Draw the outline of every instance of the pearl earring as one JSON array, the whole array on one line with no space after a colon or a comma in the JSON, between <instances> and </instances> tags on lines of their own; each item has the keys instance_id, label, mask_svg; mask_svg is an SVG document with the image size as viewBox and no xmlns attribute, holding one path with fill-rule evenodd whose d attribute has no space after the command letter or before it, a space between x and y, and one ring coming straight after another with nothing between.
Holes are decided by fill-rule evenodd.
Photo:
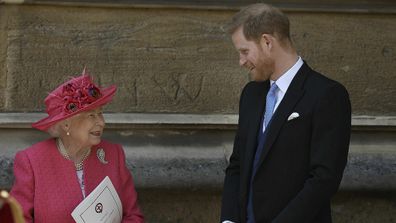
<instances>
[{"instance_id":1,"label":"pearl earring","mask_svg":"<svg viewBox=\"0 0 396 223\"><path fill-rule=\"evenodd\" d=\"M65 134L68 136L70 136L70 133L68 132Z\"/></svg>"}]
</instances>

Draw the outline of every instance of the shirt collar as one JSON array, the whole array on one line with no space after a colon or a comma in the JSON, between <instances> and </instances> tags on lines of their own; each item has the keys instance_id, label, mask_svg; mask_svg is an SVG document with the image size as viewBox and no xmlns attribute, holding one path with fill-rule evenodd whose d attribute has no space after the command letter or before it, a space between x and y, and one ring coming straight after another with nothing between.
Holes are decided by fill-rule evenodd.
<instances>
[{"instance_id":1,"label":"shirt collar","mask_svg":"<svg viewBox=\"0 0 396 223\"><path fill-rule=\"evenodd\" d=\"M303 64L304 63L300 56L299 55L297 62L288 70L275 81L270 81L271 85L275 82L276 82L277 85L280 91L281 91L284 93L286 92L290 84L300 68Z\"/></svg>"}]
</instances>

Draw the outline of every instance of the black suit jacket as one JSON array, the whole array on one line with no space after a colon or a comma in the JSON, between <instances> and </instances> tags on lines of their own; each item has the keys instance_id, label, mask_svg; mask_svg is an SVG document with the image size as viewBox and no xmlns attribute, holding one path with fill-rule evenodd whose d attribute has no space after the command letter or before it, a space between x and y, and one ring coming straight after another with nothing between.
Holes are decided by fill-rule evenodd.
<instances>
[{"instance_id":1,"label":"black suit jacket","mask_svg":"<svg viewBox=\"0 0 396 223\"><path fill-rule=\"evenodd\" d=\"M351 122L351 109L348 93L342 85L314 71L304 63L292 81L284 97L274 114L271 123L267 128L267 136L257 172L253 180L253 211L257 223L275 222L280 223L323 223L331 222L330 198L338 189L346 163L349 145ZM253 160L257 144L257 134L260 129L261 119L265 108L265 99L270 85L268 80L264 82L249 82L242 91L240 102L238 128L235 138L233 152L230 158L230 163L226 170L223 194L221 220L230 220L236 222L246 222L246 211ZM294 112L298 112L299 117L288 121L288 117Z\"/></svg>"}]
</instances>

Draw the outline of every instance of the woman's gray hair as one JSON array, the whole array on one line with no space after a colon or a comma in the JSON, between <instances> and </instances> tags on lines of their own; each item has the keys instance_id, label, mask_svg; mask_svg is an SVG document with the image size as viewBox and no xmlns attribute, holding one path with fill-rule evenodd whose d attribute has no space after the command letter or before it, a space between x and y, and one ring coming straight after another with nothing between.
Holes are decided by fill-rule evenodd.
<instances>
[{"instance_id":1,"label":"woman's gray hair","mask_svg":"<svg viewBox=\"0 0 396 223\"><path fill-rule=\"evenodd\" d=\"M66 123L64 122L70 121L76 119L80 117L81 113L77 113L79 114L76 114L63 120L57 122L53 125L48 128L47 131L51 137L57 138L61 136L62 134L66 133L64 129L62 129L62 125Z\"/></svg>"},{"instance_id":2,"label":"woman's gray hair","mask_svg":"<svg viewBox=\"0 0 396 223\"><path fill-rule=\"evenodd\" d=\"M60 137L62 129L61 127L62 121L58 122L48 128L47 131L50 136L56 138Z\"/></svg>"}]
</instances>

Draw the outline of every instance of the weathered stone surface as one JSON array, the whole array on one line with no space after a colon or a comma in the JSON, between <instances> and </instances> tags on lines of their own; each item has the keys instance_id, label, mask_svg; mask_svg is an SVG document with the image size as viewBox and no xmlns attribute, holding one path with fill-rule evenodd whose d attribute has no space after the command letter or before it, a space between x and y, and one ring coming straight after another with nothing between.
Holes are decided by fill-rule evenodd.
<instances>
[{"instance_id":1,"label":"weathered stone surface","mask_svg":"<svg viewBox=\"0 0 396 223\"><path fill-rule=\"evenodd\" d=\"M343 189L348 190L393 190L396 185L396 131L381 131L379 130L371 131L356 130L352 132L350 146L350 150L347 167L344 173L344 177L341 185Z\"/></svg>"},{"instance_id":2,"label":"weathered stone surface","mask_svg":"<svg viewBox=\"0 0 396 223\"><path fill-rule=\"evenodd\" d=\"M221 192L200 190L192 191L176 190L138 190L140 204L148 222L153 223L163 223L186 222L191 223L214 222L218 222L220 214ZM334 223L392 223L396 222L396 193L346 191L337 193L332 202L332 214Z\"/></svg>"},{"instance_id":3,"label":"weathered stone surface","mask_svg":"<svg viewBox=\"0 0 396 223\"><path fill-rule=\"evenodd\" d=\"M105 138L122 144L126 152L128 166L133 175L139 196L139 202L148 222L152 223L183 222L217 222L220 214L221 191L227 159L231 151L236 119L232 116L228 118L221 118L217 116L213 125L218 125L218 127L206 125L213 119L200 116L178 115L140 114L134 116L130 114L105 114L108 123L108 127L105 132ZM395 153L396 138L394 134L394 119L390 118L366 119L360 118L352 122L361 127L363 123L366 127L364 131L360 129L353 131L349 159L340 191L335 197L332 203L334 223L370 223L395 222L396 216L394 210L396 206ZM27 127L32 118L37 119L37 114L12 114L6 118L0 116L0 188L10 188L13 181L12 168L12 162L16 151L20 150L48 137L45 133ZM386 127L388 131L375 129L376 124L382 128ZM19 126L12 128L12 122Z\"/></svg>"},{"instance_id":4,"label":"weathered stone surface","mask_svg":"<svg viewBox=\"0 0 396 223\"><path fill-rule=\"evenodd\" d=\"M396 223L396 192L370 192L348 191L342 191L337 193L332 202L332 214L334 223L381 223Z\"/></svg>"},{"instance_id":5,"label":"weathered stone surface","mask_svg":"<svg viewBox=\"0 0 396 223\"><path fill-rule=\"evenodd\" d=\"M106 110L116 112L129 112L218 113L236 113L240 90L247 81L246 71L237 67L237 55L222 27L235 11L229 10L194 10L168 9L71 7L0 5L0 112L17 111L26 112L43 110L43 99L49 91L73 74L78 74L84 65L93 73L96 81L104 85L115 83L120 87L114 102ZM139 193L142 207L149 222L217 222L220 210L220 191L227 159L230 153L233 135L232 128L221 131L217 129L150 128L130 129L122 127L122 123L105 134L108 139L123 144L126 151L128 165L134 176ZM289 11L295 43L300 53L313 68L343 83L349 90L355 115L396 115L395 90L396 49L395 14L369 14L306 12ZM396 222L395 209L395 131L382 132L377 130L370 133L355 131L351 143L351 153L341 189L333 201L334 222ZM10 188L12 181L12 162L15 152L47 137L44 133L25 128L0 128L0 187Z\"/></svg>"},{"instance_id":6,"label":"weathered stone surface","mask_svg":"<svg viewBox=\"0 0 396 223\"><path fill-rule=\"evenodd\" d=\"M221 192L217 191L205 190L201 188L194 191L181 189L165 190L158 189L154 190L138 190L139 202L146 219L146 222L153 223L211 223L219 221L221 200Z\"/></svg>"},{"instance_id":7,"label":"weathered stone surface","mask_svg":"<svg viewBox=\"0 0 396 223\"><path fill-rule=\"evenodd\" d=\"M6 88L6 80L7 68L6 64L7 46L6 41L7 43L7 27L6 29L7 23L7 15L5 8L0 6L0 111L4 111L5 107L5 102L6 96L5 98Z\"/></svg>"},{"instance_id":8,"label":"weathered stone surface","mask_svg":"<svg viewBox=\"0 0 396 223\"><path fill-rule=\"evenodd\" d=\"M50 90L69 76L80 73L85 64L94 75L97 81L104 85L117 84L119 89L116 99L109 109L113 111L164 112L225 112L234 111L237 106L239 92L246 77L235 73L238 67L230 58L236 59L233 49L229 47L230 43L221 28L222 21L228 17L226 12L214 13L206 12L147 9L129 10L119 9L77 8L64 9L53 7L8 6L13 17L8 26L9 34L7 40L8 48L7 55L8 75L12 78L7 82L10 95L7 110L26 111L39 110L43 108L42 100ZM30 97L26 97L26 92L30 92Z\"/></svg>"},{"instance_id":9,"label":"weathered stone surface","mask_svg":"<svg viewBox=\"0 0 396 223\"><path fill-rule=\"evenodd\" d=\"M14 179L13 174L13 169L12 167L14 158L12 157L13 158L3 156L3 154L0 154L0 189L3 188L10 188L10 187L12 184Z\"/></svg>"},{"instance_id":10,"label":"weathered stone surface","mask_svg":"<svg viewBox=\"0 0 396 223\"><path fill-rule=\"evenodd\" d=\"M3 63L7 70L1 77L6 77L6 97L1 103L7 102L0 111L36 111L44 109L42 101L46 93L68 77L79 73L85 64L98 81L105 86L114 83L120 87L115 100L106 110L117 112L165 112L188 113L236 113L240 90L247 81L246 71L238 68L237 55L228 36L221 27L235 11L219 10L183 10L169 9L68 7L0 5L2 12L10 19L0 21L4 42L7 46L6 58ZM294 41L300 53L312 67L345 84L350 93L354 114L377 115L396 115L396 104L392 97L396 92L396 74L392 71L396 69L396 33L394 29L396 22L396 14L361 14L295 12L289 11Z\"/></svg>"},{"instance_id":11,"label":"weathered stone surface","mask_svg":"<svg viewBox=\"0 0 396 223\"><path fill-rule=\"evenodd\" d=\"M342 189L351 190L395 190L396 182L396 154L394 149L392 152L384 153L379 152L363 153L350 153L348 163L346 168L344 174L343 180L341 186Z\"/></svg>"},{"instance_id":12,"label":"weathered stone surface","mask_svg":"<svg viewBox=\"0 0 396 223\"><path fill-rule=\"evenodd\" d=\"M132 124L107 128L104 134L105 139L119 143L124 147L129 168L134 175L136 186L140 188L176 188L197 189L201 188L212 189L218 189L222 187L225 169L232 150L233 139L235 132L232 126L219 129L211 127L207 129L191 124L182 128L175 126L162 126L155 124L147 125L142 128L131 128ZM396 139L394 131L380 132L360 131L352 131L349 159L341 186L341 190L396 191ZM48 135L39 131L26 128L8 128L0 129L0 159L4 160L5 176L0 179L9 181L0 182L0 185L11 186L12 180L12 170L9 164L16 152L48 137Z\"/></svg>"},{"instance_id":13,"label":"weathered stone surface","mask_svg":"<svg viewBox=\"0 0 396 223\"><path fill-rule=\"evenodd\" d=\"M29 3L33 2L44 3L61 4L67 2L67 3L82 4L98 5L100 4L117 6L120 5L126 6L131 5L139 5L154 6L165 6L183 7L187 6L194 7L205 6L215 8L212 6L219 7L223 6L226 8L233 8L242 7L248 4L258 3L256 0L235 0L231 1L227 0L124 0L120 1L106 0L29 0ZM329 10L333 9L338 10L344 9L342 8L368 10L374 8L379 8L386 7L394 9L394 2L391 0L378 0L374 1L360 0L322 0L319 2L315 0L267 0L266 3L285 8L300 8L325 9Z\"/></svg>"},{"instance_id":14,"label":"weathered stone surface","mask_svg":"<svg viewBox=\"0 0 396 223\"><path fill-rule=\"evenodd\" d=\"M349 91L354 114L395 114L396 110L396 104L393 98L396 93L396 74L394 71L396 67L396 31L392 27L396 27L396 15L377 15L357 14L353 15L347 14L307 14L291 13L291 18L293 37L301 54L313 67L327 75L343 83Z\"/></svg>"}]
</instances>

